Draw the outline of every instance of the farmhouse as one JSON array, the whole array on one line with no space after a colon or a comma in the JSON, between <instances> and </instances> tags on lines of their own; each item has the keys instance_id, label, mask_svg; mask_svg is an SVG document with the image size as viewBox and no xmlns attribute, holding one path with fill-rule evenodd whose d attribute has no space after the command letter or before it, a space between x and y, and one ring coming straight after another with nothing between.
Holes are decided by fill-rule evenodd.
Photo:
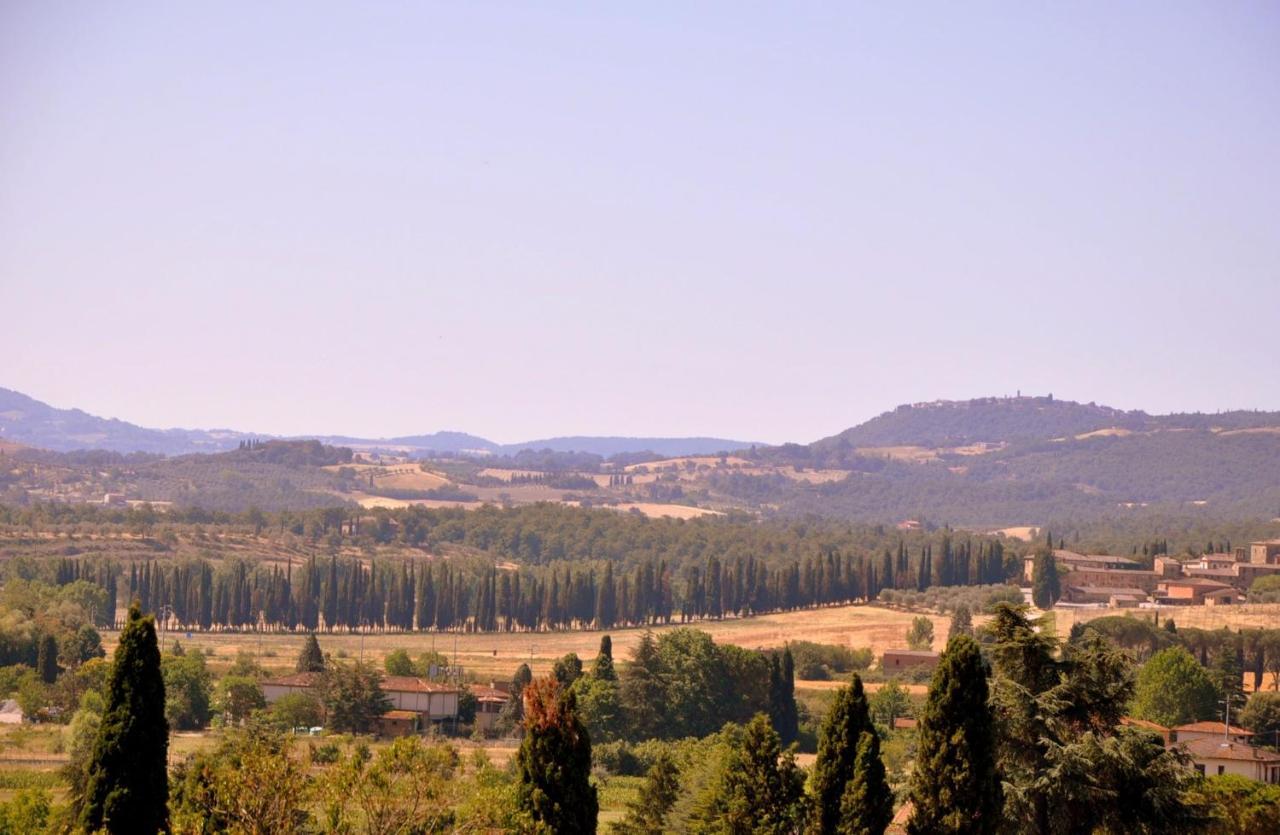
<instances>
[{"instance_id":1,"label":"farmhouse","mask_svg":"<svg viewBox=\"0 0 1280 835\"><path fill-rule=\"evenodd\" d=\"M418 715L422 722L436 722L456 718L461 690L453 686L431 682L412 676L388 676L383 677L380 686L392 703L392 711L410 711ZM264 699L270 705L287 694L298 693L316 694L321 677L321 673L298 673L262 681Z\"/></svg>"},{"instance_id":2,"label":"farmhouse","mask_svg":"<svg viewBox=\"0 0 1280 835\"><path fill-rule=\"evenodd\" d=\"M1173 741L1184 742L1207 739L1218 741L1226 741L1247 744L1253 735L1250 731L1234 726L1228 726L1223 723L1212 721L1202 721L1181 725L1171 729L1174 733Z\"/></svg>"},{"instance_id":3,"label":"farmhouse","mask_svg":"<svg viewBox=\"0 0 1280 835\"><path fill-rule=\"evenodd\" d=\"M1256 565L1271 565L1280 564L1280 539L1272 539L1250 543L1250 557L1249 562Z\"/></svg>"},{"instance_id":4,"label":"farmhouse","mask_svg":"<svg viewBox=\"0 0 1280 835\"><path fill-rule=\"evenodd\" d=\"M469 686L469 692L476 698L475 727L484 732L491 730L497 722L502 710L511 699L511 695L492 683L488 686L473 684Z\"/></svg>"},{"instance_id":5,"label":"farmhouse","mask_svg":"<svg viewBox=\"0 0 1280 835\"><path fill-rule=\"evenodd\" d=\"M1241 602L1241 594L1229 584L1206 578L1189 578L1178 580L1167 580L1159 582L1156 596L1159 603L1166 605L1229 605Z\"/></svg>"},{"instance_id":6,"label":"farmhouse","mask_svg":"<svg viewBox=\"0 0 1280 835\"><path fill-rule=\"evenodd\" d=\"M283 696L295 693L313 694L314 690L318 685L321 677L321 673L311 672L305 672L267 679L262 681L262 688L265 701L270 705Z\"/></svg>"},{"instance_id":7,"label":"farmhouse","mask_svg":"<svg viewBox=\"0 0 1280 835\"><path fill-rule=\"evenodd\" d=\"M886 650L882 657L881 666L885 672L919 668L932 669L937 665L940 655L931 651L903 650Z\"/></svg>"},{"instance_id":8,"label":"farmhouse","mask_svg":"<svg viewBox=\"0 0 1280 835\"><path fill-rule=\"evenodd\" d=\"M1141 589L1130 587L1067 586L1064 590L1063 599L1066 603L1078 604L1103 604L1120 608L1131 608L1136 607L1146 600L1146 596Z\"/></svg>"},{"instance_id":9,"label":"farmhouse","mask_svg":"<svg viewBox=\"0 0 1280 835\"><path fill-rule=\"evenodd\" d=\"M1216 738L1202 738L1178 742L1177 746L1186 752L1194 762L1197 771L1206 775L1233 774L1268 784L1280 784L1280 754L1239 742L1226 741L1220 736Z\"/></svg>"},{"instance_id":10,"label":"farmhouse","mask_svg":"<svg viewBox=\"0 0 1280 835\"><path fill-rule=\"evenodd\" d=\"M381 687L391 701L394 709L419 713L425 721L436 722L457 717L459 697L462 691L453 686L431 682L412 676L388 676L383 677Z\"/></svg>"},{"instance_id":11,"label":"farmhouse","mask_svg":"<svg viewBox=\"0 0 1280 835\"><path fill-rule=\"evenodd\" d=\"M1053 554L1060 571L1064 569L1069 572L1103 570L1139 570L1140 564L1135 560L1123 557L1104 555L1086 555L1063 549L1054 549ZM1035 556L1031 555L1024 558L1024 579L1030 582L1033 578Z\"/></svg>"}]
</instances>

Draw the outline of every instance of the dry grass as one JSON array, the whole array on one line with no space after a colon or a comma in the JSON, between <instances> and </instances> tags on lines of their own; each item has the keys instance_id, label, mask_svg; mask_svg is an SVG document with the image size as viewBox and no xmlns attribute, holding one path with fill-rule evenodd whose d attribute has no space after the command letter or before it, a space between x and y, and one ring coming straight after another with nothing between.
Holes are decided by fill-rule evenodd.
<instances>
[{"instance_id":1,"label":"dry grass","mask_svg":"<svg viewBox=\"0 0 1280 835\"><path fill-rule=\"evenodd\" d=\"M1179 627L1192 627L1210 630L1226 628L1233 630L1253 628L1275 628L1280 621L1280 604L1246 604L1235 606L1206 606L1162 607L1159 611L1161 622L1172 618ZM1151 610L1105 608L1101 609L1055 609L1054 614L1059 635L1066 635L1075 622L1085 623L1096 618L1116 615L1153 620L1156 614Z\"/></svg>"},{"instance_id":2,"label":"dry grass","mask_svg":"<svg viewBox=\"0 0 1280 835\"><path fill-rule=\"evenodd\" d=\"M529 663L535 674L549 673L554 660L572 651L585 659L594 658L603 632L586 630L528 633L456 634L413 633L320 635L319 640L324 651L348 658L362 657L377 664L391 651L404 648L412 657L433 649L454 658L477 678L509 678L520 663ZM886 649L905 647L905 636L915 614L873 606L858 605L834 607L693 624L718 641L753 649L778 648L788 641L805 640L854 648L869 647L877 657ZM216 673L230 665L241 649L255 655L263 666L273 672L291 671L304 638L300 634L170 633L163 637L168 645L177 637L187 649L201 648L215 653L209 663ZM627 659L642 636L642 628L610 630L616 659ZM939 645L950 623L947 616L931 615ZM108 651L112 650L119 633L109 632L103 635ZM654 627L655 633L671 630L674 626Z\"/></svg>"}]
</instances>

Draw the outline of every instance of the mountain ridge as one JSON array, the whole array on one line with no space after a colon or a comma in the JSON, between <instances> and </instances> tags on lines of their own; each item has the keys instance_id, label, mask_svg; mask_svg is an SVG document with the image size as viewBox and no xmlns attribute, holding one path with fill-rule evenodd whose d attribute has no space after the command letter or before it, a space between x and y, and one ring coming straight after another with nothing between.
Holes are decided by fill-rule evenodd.
<instances>
[{"instance_id":1,"label":"mountain ridge","mask_svg":"<svg viewBox=\"0 0 1280 835\"><path fill-rule=\"evenodd\" d=\"M115 418L101 418L77 408L60 409L14 390L0 387L0 440L61 452L95 449L121 453L140 452L169 455L222 452L236 449L242 441L257 439L315 439L327 444L363 449L403 451L419 454L434 453L513 454L525 449L550 449L557 452L586 452L606 456L623 453L651 452L669 456L706 454L750 447L753 442L709 437L560 436L504 445L466 432L446 431L388 438L363 438L345 435L312 435L282 436L228 429L152 429Z\"/></svg>"}]
</instances>

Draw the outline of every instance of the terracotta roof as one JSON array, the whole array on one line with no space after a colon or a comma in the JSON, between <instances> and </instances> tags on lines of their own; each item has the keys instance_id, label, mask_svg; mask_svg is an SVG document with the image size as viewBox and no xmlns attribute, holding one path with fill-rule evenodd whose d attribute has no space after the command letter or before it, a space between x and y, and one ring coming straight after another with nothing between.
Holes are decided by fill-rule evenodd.
<instances>
[{"instance_id":1,"label":"terracotta roof","mask_svg":"<svg viewBox=\"0 0 1280 835\"><path fill-rule=\"evenodd\" d=\"M308 688L317 684L322 676L322 673L314 672L301 672L262 680L262 685L266 686L270 685L288 687Z\"/></svg>"},{"instance_id":2,"label":"terracotta roof","mask_svg":"<svg viewBox=\"0 0 1280 835\"><path fill-rule=\"evenodd\" d=\"M909 717L896 717L893 721L893 729L913 729L917 727L917 720Z\"/></svg>"},{"instance_id":3,"label":"terracotta roof","mask_svg":"<svg viewBox=\"0 0 1280 835\"><path fill-rule=\"evenodd\" d=\"M1055 557L1060 560L1066 562L1093 563L1109 563L1121 565L1140 565L1138 561L1128 558L1116 556L1102 555L1085 555L1068 552L1055 552Z\"/></svg>"},{"instance_id":4,"label":"terracotta roof","mask_svg":"<svg viewBox=\"0 0 1280 835\"><path fill-rule=\"evenodd\" d=\"M1184 743L1180 742L1178 746L1184 748L1194 759L1219 759L1274 763L1280 761L1280 754L1238 742L1226 742L1216 739L1196 739Z\"/></svg>"},{"instance_id":5,"label":"terracotta roof","mask_svg":"<svg viewBox=\"0 0 1280 835\"><path fill-rule=\"evenodd\" d=\"M1067 587L1080 592L1094 594L1110 594L1141 597L1146 597L1146 594L1139 588L1130 586L1126 587L1079 586L1072 586Z\"/></svg>"},{"instance_id":6,"label":"terracotta roof","mask_svg":"<svg viewBox=\"0 0 1280 835\"><path fill-rule=\"evenodd\" d=\"M505 703L511 699L510 694L493 687L477 684L471 684L468 688L470 693L474 695L479 701L492 701Z\"/></svg>"},{"instance_id":7,"label":"terracotta roof","mask_svg":"<svg viewBox=\"0 0 1280 835\"><path fill-rule=\"evenodd\" d=\"M1197 588L1207 588L1211 589L1224 588L1230 588L1230 585L1214 580L1196 577L1197 578L1177 579L1171 579L1160 582L1160 586L1181 586Z\"/></svg>"},{"instance_id":8,"label":"terracotta roof","mask_svg":"<svg viewBox=\"0 0 1280 835\"><path fill-rule=\"evenodd\" d=\"M1184 569L1189 576L1198 577L1214 577L1218 576L1225 577L1235 577L1239 575L1235 570L1227 568L1202 568L1189 566Z\"/></svg>"},{"instance_id":9,"label":"terracotta roof","mask_svg":"<svg viewBox=\"0 0 1280 835\"><path fill-rule=\"evenodd\" d=\"M381 715L381 719L400 720L413 720L418 718L420 714L414 711L400 710L390 710Z\"/></svg>"},{"instance_id":10,"label":"terracotta roof","mask_svg":"<svg viewBox=\"0 0 1280 835\"><path fill-rule=\"evenodd\" d=\"M399 676L387 675L382 678L381 686L384 691L430 693L459 693L460 689L448 685L430 682L414 676Z\"/></svg>"},{"instance_id":11,"label":"terracotta roof","mask_svg":"<svg viewBox=\"0 0 1280 835\"><path fill-rule=\"evenodd\" d=\"M941 653L930 651L904 650L893 649L885 650L884 655L886 656L890 655L926 658L939 658Z\"/></svg>"},{"instance_id":12,"label":"terracotta roof","mask_svg":"<svg viewBox=\"0 0 1280 835\"><path fill-rule=\"evenodd\" d=\"M1172 729L1176 731L1183 731L1224 734L1224 724L1213 721L1199 721L1178 726ZM1252 733L1246 729L1234 726L1227 727L1226 734L1233 736L1252 736Z\"/></svg>"}]
</instances>

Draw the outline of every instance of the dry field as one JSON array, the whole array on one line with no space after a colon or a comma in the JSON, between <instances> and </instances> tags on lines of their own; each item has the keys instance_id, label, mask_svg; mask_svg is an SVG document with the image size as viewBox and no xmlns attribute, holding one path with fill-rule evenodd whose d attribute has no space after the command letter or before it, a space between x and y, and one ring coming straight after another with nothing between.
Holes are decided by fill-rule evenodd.
<instances>
[{"instance_id":1,"label":"dry field","mask_svg":"<svg viewBox=\"0 0 1280 835\"><path fill-rule=\"evenodd\" d=\"M587 660L596 656L602 631L562 631L529 633L455 634L411 633L319 635L322 648L341 657L365 659L379 663L391 651L404 648L412 657L433 649L453 658L479 678L507 679L521 662L529 663L535 674L548 673L554 660L572 651ZM877 657L886 649L905 647L905 635L915 614L873 606L853 605L692 624L712 635L715 640L754 649L776 648L791 640L806 640L855 648L870 647ZM256 654L263 667L280 672L291 670L304 638L301 634L168 633L163 636L167 645L177 638L187 649L198 647L215 653L210 663L216 672L230 665L240 650ZM642 628L610 630L616 659L627 659L641 638ZM931 615L939 647L950 622L946 616ZM108 632L103 637L109 651L113 648L118 633ZM673 625L654 628L655 634L677 627ZM819 690L827 683L814 683Z\"/></svg>"},{"instance_id":2,"label":"dry field","mask_svg":"<svg viewBox=\"0 0 1280 835\"><path fill-rule=\"evenodd\" d=\"M1211 630L1226 628L1234 630L1252 628L1275 628L1280 625L1280 604L1246 604L1235 606L1208 606L1162 607L1159 611L1161 622L1172 618L1178 627L1193 627ZM1114 609L1055 609L1054 613L1059 635L1065 635L1075 622L1084 623L1100 617L1117 615L1152 620L1155 615L1153 610Z\"/></svg>"}]
</instances>

